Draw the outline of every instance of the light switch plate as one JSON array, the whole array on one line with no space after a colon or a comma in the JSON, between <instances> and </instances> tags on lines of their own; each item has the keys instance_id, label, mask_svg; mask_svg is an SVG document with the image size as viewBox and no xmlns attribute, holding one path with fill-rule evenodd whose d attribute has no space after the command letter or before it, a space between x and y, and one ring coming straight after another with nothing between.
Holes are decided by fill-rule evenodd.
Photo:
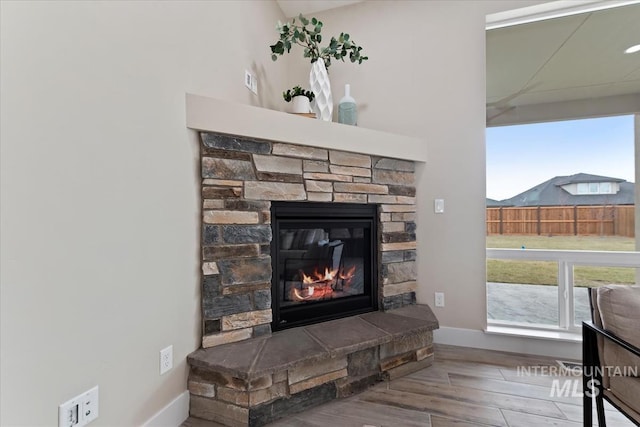
<instances>
[{"instance_id":1,"label":"light switch plate","mask_svg":"<svg viewBox=\"0 0 640 427\"><path fill-rule=\"evenodd\" d=\"M434 199L434 211L437 215L438 214L444 213L444 199Z\"/></svg>"},{"instance_id":2,"label":"light switch plate","mask_svg":"<svg viewBox=\"0 0 640 427\"><path fill-rule=\"evenodd\" d=\"M258 93L258 84L256 76L246 69L244 72L244 85L252 92L257 95Z\"/></svg>"}]
</instances>

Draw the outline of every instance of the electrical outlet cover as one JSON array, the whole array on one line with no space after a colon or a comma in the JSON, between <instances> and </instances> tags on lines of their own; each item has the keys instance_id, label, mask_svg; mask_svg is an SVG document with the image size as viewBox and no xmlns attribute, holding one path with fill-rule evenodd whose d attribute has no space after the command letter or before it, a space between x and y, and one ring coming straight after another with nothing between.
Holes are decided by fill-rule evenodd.
<instances>
[{"instance_id":1,"label":"electrical outlet cover","mask_svg":"<svg viewBox=\"0 0 640 427\"><path fill-rule=\"evenodd\" d=\"M172 345L160 350L160 375L162 375L171 369L173 365L173 349Z\"/></svg>"},{"instance_id":2,"label":"electrical outlet cover","mask_svg":"<svg viewBox=\"0 0 640 427\"><path fill-rule=\"evenodd\" d=\"M96 386L90 390L83 395L82 406L82 414L84 425L89 423L97 418L99 414L99 391L98 386Z\"/></svg>"}]
</instances>

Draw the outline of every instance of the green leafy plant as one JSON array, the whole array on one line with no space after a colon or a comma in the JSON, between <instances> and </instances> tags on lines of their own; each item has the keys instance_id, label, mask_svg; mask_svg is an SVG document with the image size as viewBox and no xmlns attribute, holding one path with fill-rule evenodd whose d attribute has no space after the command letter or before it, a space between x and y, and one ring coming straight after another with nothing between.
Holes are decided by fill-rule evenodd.
<instances>
[{"instance_id":1,"label":"green leafy plant","mask_svg":"<svg viewBox=\"0 0 640 427\"><path fill-rule=\"evenodd\" d=\"M344 58L348 56L351 62L360 64L369 58L362 55L362 47L358 46L350 37L349 33L340 33L339 38L331 37L328 47L321 47L322 38L321 34L323 23L315 18L307 19L301 13L298 17L299 23L297 23L295 18L290 22L283 24L278 22L277 29L280 35L280 39L274 44L270 46L272 54L272 60L276 61L278 57L291 50L292 46L296 44L304 48L303 56L310 59L312 63L316 62L319 58L323 59L327 68L331 65L331 59L342 60L344 63Z\"/></svg>"},{"instance_id":2,"label":"green leafy plant","mask_svg":"<svg viewBox=\"0 0 640 427\"><path fill-rule=\"evenodd\" d=\"M283 92L283 97L286 102L290 102L294 97L299 96L305 96L311 101L314 99L315 95L312 91L306 90L299 86L296 86L291 89L289 89L285 92Z\"/></svg>"}]
</instances>

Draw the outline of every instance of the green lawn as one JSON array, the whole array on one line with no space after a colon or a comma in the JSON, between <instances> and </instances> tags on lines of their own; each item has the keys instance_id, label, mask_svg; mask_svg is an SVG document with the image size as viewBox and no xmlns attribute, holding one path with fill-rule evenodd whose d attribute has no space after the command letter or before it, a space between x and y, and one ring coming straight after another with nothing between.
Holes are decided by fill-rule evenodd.
<instances>
[{"instance_id":1,"label":"green lawn","mask_svg":"<svg viewBox=\"0 0 640 427\"><path fill-rule=\"evenodd\" d=\"M504 236L505 235L487 236L487 248L515 248L540 249L589 250L606 251L635 251L635 239L623 237L575 236ZM487 281L492 282L552 285L557 285L557 263L551 262L500 260L487 260ZM609 283L635 284L635 269L631 268L596 267L575 267L574 278L576 286L596 286Z\"/></svg>"}]
</instances>

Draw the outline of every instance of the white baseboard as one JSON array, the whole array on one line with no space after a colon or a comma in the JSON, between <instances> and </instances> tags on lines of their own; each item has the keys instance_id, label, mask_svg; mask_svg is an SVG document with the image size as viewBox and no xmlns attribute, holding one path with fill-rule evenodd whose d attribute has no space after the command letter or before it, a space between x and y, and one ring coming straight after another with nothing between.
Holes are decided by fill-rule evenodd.
<instances>
[{"instance_id":1,"label":"white baseboard","mask_svg":"<svg viewBox=\"0 0 640 427\"><path fill-rule=\"evenodd\" d=\"M490 333L480 330L476 330L446 327L440 327L440 329L434 331L434 342L438 344L442 344L518 353L551 357L561 359L567 359L582 360L582 349L581 342L572 342L561 340L536 337L513 336L504 334L496 334Z\"/></svg>"},{"instance_id":2,"label":"white baseboard","mask_svg":"<svg viewBox=\"0 0 640 427\"><path fill-rule=\"evenodd\" d=\"M143 427L178 427L189 417L189 405L190 399L188 391L185 391L177 397L153 416L145 423L144 422Z\"/></svg>"}]
</instances>

